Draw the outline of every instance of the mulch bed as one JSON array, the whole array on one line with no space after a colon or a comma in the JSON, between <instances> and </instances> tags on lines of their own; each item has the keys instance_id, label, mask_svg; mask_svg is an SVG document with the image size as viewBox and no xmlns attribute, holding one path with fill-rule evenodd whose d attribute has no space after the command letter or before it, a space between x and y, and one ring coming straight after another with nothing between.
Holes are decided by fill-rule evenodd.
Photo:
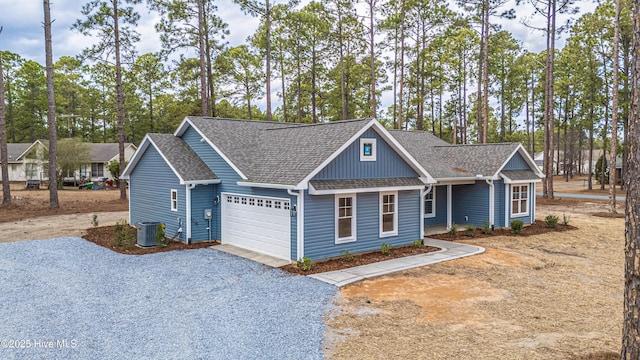
<instances>
[{"instance_id":1,"label":"mulch bed","mask_svg":"<svg viewBox=\"0 0 640 360\"><path fill-rule=\"evenodd\" d=\"M621 212L616 213L604 212L599 212L591 213L592 216L607 218L625 218L625 212L623 211Z\"/></svg>"},{"instance_id":2,"label":"mulch bed","mask_svg":"<svg viewBox=\"0 0 640 360\"><path fill-rule=\"evenodd\" d=\"M98 245L119 253L130 255L140 255L178 250L182 250L206 248L220 243L213 241L205 241L189 244L188 245L178 241L170 241L166 247L160 247L142 248L135 245L135 244L128 248L116 246L115 241L115 231L116 225L112 226L105 226L89 228L83 238ZM137 230L135 227L130 227L130 231L135 235Z\"/></svg>"},{"instance_id":3,"label":"mulch bed","mask_svg":"<svg viewBox=\"0 0 640 360\"><path fill-rule=\"evenodd\" d=\"M440 248L428 246L421 246L417 247L412 245L407 246L392 248L388 255L383 254L379 251L366 253L354 254L351 256L344 256L315 263L311 270L305 271L297 267L296 263L280 267L281 269L290 273L304 275L340 270L357 266L364 265L391 259L414 255L422 254L441 250Z\"/></svg>"},{"instance_id":4,"label":"mulch bed","mask_svg":"<svg viewBox=\"0 0 640 360\"><path fill-rule=\"evenodd\" d=\"M561 232L565 231L576 230L577 228L571 225L557 224L555 228L547 227L545 221L537 221L532 224L524 227L520 234L515 234L510 228L502 229L496 229L488 234L483 234L480 228L475 228L474 231L473 236L467 235L464 227L458 227L457 236L450 233L446 233L430 235L427 237L438 239L451 241L475 238L484 238L498 236L506 236L525 237L548 233L551 232Z\"/></svg>"}]
</instances>

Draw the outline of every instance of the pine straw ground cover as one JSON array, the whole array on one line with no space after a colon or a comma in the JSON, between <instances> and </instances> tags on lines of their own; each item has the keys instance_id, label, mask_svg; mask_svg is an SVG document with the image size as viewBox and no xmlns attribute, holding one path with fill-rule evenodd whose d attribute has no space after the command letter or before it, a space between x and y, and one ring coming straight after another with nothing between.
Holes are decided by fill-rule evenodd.
<instances>
[{"instance_id":1,"label":"pine straw ground cover","mask_svg":"<svg viewBox=\"0 0 640 360\"><path fill-rule=\"evenodd\" d=\"M343 288L335 310L326 320L328 326L326 356L333 359L403 358L418 359L614 359L619 352L622 323L624 242L624 219L593 217L589 212L606 210L602 205L576 205L577 211L555 207L551 211L565 210L578 230L542 234L526 237L507 235L483 238L461 238L457 241L485 247L487 253L364 281ZM539 206L538 219L551 212L544 206Z\"/></svg>"}]
</instances>

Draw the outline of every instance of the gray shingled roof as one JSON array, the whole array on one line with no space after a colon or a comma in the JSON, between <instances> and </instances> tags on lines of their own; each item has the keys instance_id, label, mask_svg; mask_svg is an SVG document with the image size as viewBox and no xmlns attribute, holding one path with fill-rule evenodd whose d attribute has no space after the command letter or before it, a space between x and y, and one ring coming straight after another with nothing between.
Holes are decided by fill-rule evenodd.
<instances>
[{"instance_id":1,"label":"gray shingled roof","mask_svg":"<svg viewBox=\"0 0 640 360\"><path fill-rule=\"evenodd\" d=\"M198 181L215 180L219 178L213 172L195 152L191 148L183 139L174 136L170 134L148 134L149 138L155 145L157 149L167 160L173 167L181 178L186 182L193 181Z\"/></svg>"},{"instance_id":2,"label":"gray shingled roof","mask_svg":"<svg viewBox=\"0 0 640 360\"><path fill-rule=\"evenodd\" d=\"M395 187L416 186L423 186L424 184L419 178L413 177L403 177L405 178L356 179L326 180L313 180L309 183L317 190L329 190L350 189L373 188Z\"/></svg>"},{"instance_id":3,"label":"gray shingled roof","mask_svg":"<svg viewBox=\"0 0 640 360\"><path fill-rule=\"evenodd\" d=\"M368 123L372 119L364 119L316 124L300 124L197 117L188 117L195 127L201 131L247 178L248 182L296 185L320 165Z\"/></svg>"},{"instance_id":4,"label":"gray shingled roof","mask_svg":"<svg viewBox=\"0 0 640 360\"><path fill-rule=\"evenodd\" d=\"M34 143L9 143L8 145L7 143L7 148L8 162L14 162L18 161L19 157Z\"/></svg>"},{"instance_id":5,"label":"gray shingled roof","mask_svg":"<svg viewBox=\"0 0 640 360\"><path fill-rule=\"evenodd\" d=\"M496 174L518 147L518 143L464 145L451 145L427 132L419 131L392 131L391 133L432 176L437 179L450 178L471 178L477 175L492 176Z\"/></svg>"},{"instance_id":6,"label":"gray shingled roof","mask_svg":"<svg viewBox=\"0 0 640 360\"><path fill-rule=\"evenodd\" d=\"M101 162L103 163L108 162L119 154L119 150L118 143L90 143L90 157L92 162L100 163ZM132 144L130 143L125 143L124 145L125 149Z\"/></svg>"},{"instance_id":7,"label":"gray shingled roof","mask_svg":"<svg viewBox=\"0 0 640 360\"><path fill-rule=\"evenodd\" d=\"M530 170L504 170L500 172L506 177L512 181L535 180L539 180L540 178L536 173Z\"/></svg>"}]
</instances>

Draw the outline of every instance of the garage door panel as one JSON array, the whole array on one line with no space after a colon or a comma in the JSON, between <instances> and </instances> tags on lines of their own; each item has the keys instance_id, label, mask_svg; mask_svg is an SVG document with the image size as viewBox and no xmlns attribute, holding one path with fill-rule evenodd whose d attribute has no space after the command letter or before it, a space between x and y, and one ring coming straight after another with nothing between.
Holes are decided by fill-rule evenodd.
<instances>
[{"instance_id":1,"label":"garage door panel","mask_svg":"<svg viewBox=\"0 0 640 360\"><path fill-rule=\"evenodd\" d=\"M224 194L223 203L222 236L222 242L287 260L290 260L290 227L291 223L290 212L290 201L286 199L281 199L253 196Z\"/></svg>"}]
</instances>

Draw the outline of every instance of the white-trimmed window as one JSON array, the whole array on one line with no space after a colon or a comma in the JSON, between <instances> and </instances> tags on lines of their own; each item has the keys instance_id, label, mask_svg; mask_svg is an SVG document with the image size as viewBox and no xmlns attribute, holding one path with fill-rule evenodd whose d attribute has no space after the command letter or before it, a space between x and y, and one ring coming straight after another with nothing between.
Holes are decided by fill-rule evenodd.
<instances>
[{"instance_id":1,"label":"white-trimmed window","mask_svg":"<svg viewBox=\"0 0 640 360\"><path fill-rule=\"evenodd\" d=\"M362 138L360 141L360 161L376 161L376 139L372 139Z\"/></svg>"},{"instance_id":2,"label":"white-trimmed window","mask_svg":"<svg viewBox=\"0 0 640 360\"><path fill-rule=\"evenodd\" d=\"M432 187L430 192L429 190L429 192L425 194L424 207L424 214L425 218L432 218L436 216L436 197L435 195L436 187Z\"/></svg>"},{"instance_id":3,"label":"white-trimmed window","mask_svg":"<svg viewBox=\"0 0 640 360\"><path fill-rule=\"evenodd\" d=\"M398 235L398 196L397 191L393 192L381 192L380 195L380 237L393 236Z\"/></svg>"},{"instance_id":4,"label":"white-trimmed window","mask_svg":"<svg viewBox=\"0 0 640 360\"><path fill-rule=\"evenodd\" d=\"M178 193L176 189L172 189L171 192L171 211L177 211L178 209Z\"/></svg>"},{"instance_id":5,"label":"white-trimmed window","mask_svg":"<svg viewBox=\"0 0 640 360\"><path fill-rule=\"evenodd\" d=\"M529 214L529 205L528 207L529 199L529 185L511 185L512 206L511 207L511 217L515 217L528 216Z\"/></svg>"},{"instance_id":6,"label":"white-trimmed window","mask_svg":"<svg viewBox=\"0 0 640 360\"><path fill-rule=\"evenodd\" d=\"M335 196L335 215L336 219L335 234L335 243L337 244L355 241L356 239L356 194L340 194Z\"/></svg>"}]
</instances>

